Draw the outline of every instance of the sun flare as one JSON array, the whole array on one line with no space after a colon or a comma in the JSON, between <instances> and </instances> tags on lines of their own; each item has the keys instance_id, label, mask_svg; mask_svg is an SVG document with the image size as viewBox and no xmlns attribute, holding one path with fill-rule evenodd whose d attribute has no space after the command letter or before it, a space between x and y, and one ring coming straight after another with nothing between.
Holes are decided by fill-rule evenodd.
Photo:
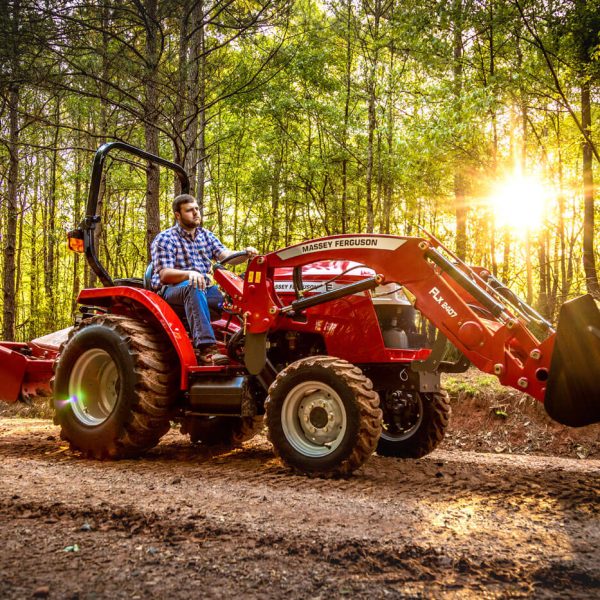
<instances>
[{"instance_id":1,"label":"sun flare","mask_svg":"<svg viewBox=\"0 0 600 600\"><path fill-rule=\"evenodd\" d=\"M517 234L523 234L529 231L533 231L542 228L545 209L550 192L541 180L532 176L518 175L512 178L500 183L493 192L489 199L494 215L496 227L508 228Z\"/></svg>"}]
</instances>

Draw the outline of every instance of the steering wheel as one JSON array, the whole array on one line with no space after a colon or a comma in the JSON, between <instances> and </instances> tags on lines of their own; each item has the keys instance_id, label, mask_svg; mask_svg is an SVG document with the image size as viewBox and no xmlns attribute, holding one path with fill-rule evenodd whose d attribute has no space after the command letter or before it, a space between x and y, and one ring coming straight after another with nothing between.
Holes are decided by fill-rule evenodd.
<instances>
[{"instance_id":1,"label":"steering wheel","mask_svg":"<svg viewBox=\"0 0 600 600\"><path fill-rule=\"evenodd\" d=\"M244 250L233 253L221 261L214 264L212 269L224 268L225 264L229 263L230 261L243 256L250 256L250 252Z\"/></svg>"}]
</instances>

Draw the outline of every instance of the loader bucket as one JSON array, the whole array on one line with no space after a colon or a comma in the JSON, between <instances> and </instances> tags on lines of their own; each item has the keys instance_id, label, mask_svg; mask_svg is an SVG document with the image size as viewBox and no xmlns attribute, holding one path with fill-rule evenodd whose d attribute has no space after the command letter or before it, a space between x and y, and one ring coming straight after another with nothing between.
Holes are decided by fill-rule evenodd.
<instances>
[{"instance_id":1,"label":"loader bucket","mask_svg":"<svg viewBox=\"0 0 600 600\"><path fill-rule=\"evenodd\" d=\"M600 422L600 310L591 295L585 295L563 304L560 312L554 349L551 361L548 384L544 402L546 410L550 417L562 424L574 427L578 427Z\"/></svg>"}]
</instances>

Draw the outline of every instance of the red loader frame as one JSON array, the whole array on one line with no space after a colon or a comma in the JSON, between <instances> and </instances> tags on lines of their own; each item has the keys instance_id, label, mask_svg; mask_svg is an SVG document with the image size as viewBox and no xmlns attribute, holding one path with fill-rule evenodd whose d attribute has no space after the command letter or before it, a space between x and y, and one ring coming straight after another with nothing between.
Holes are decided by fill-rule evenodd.
<instances>
[{"instance_id":1,"label":"red loader frame","mask_svg":"<svg viewBox=\"0 0 600 600\"><path fill-rule=\"evenodd\" d=\"M285 327L285 320L294 319L305 308L388 283L396 283L406 288L415 298L415 307L481 371L497 375L501 383L525 392L542 402L548 399L549 389L553 390L552 407L546 406L550 415L560 422L573 426L585 425L600 421L600 399L594 372L600 362L600 316L587 295L574 301L567 310L575 314L586 306L579 318L585 325L562 335L562 344L572 351L574 337L578 348L585 347L585 335L591 344L579 357L583 365L575 366L566 352L558 359L553 355L557 334L548 322L503 286L484 269L468 267L431 235L428 240L421 238L362 234L334 236L312 240L252 259L244 281L226 270L215 270L215 279L233 300L233 309L242 316L246 332L246 366L253 375L262 371L266 358L265 342L267 331ZM304 298L300 294L290 305L284 306L275 292L273 281L275 269L292 267L298 280L302 266L317 261L342 259L360 262L375 270L377 276L335 291ZM434 372L441 361L441 351L435 347L426 367ZM546 330L548 336L542 342L530 330L532 323ZM394 360L392 350L387 360ZM561 320L570 317L561 314Z\"/></svg>"}]
</instances>

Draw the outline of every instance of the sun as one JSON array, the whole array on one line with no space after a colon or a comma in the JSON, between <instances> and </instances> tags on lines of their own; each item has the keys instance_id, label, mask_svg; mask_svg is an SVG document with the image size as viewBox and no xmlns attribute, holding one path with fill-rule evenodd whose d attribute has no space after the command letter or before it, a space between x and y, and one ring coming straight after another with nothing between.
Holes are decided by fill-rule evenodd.
<instances>
[{"instance_id":1,"label":"sun","mask_svg":"<svg viewBox=\"0 0 600 600\"><path fill-rule=\"evenodd\" d=\"M500 183L491 194L489 198L490 205L493 211L496 226L500 228L507 228L519 236L542 228L546 206L550 193L546 185L538 178L534 176L517 175Z\"/></svg>"}]
</instances>

